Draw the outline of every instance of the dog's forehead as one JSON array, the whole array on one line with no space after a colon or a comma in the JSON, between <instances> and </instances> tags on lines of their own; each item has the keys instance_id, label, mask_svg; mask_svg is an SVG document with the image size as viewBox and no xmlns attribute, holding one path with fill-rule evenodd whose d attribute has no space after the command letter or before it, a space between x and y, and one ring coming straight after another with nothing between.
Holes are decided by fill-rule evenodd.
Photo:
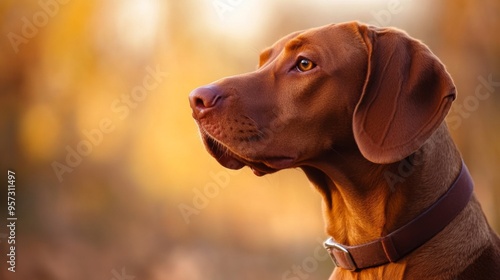
<instances>
[{"instance_id":1,"label":"dog's forehead","mask_svg":"<svg viewBox=\"0 0 500 280\"><path fill-rule=\"evenodd\" d=\"M281 38L269 48L274 49L281 50L289 44L295 42L299 40L314 41L321 41L328 40L328 38L345 37L357 33L359 23L355 22L347 22L349 23L335 24L331 24L313 28L303 30L294 32L287 35Z\"/></svg>"},{"instance_id":2,"label":"dog's forehead","mask_svg":"<svg viewBox=\"0 0 500 280\"><path fill-rule=\"evenodd\" d=\"M347 39L345 34L352 34L356 32L358 24L357 22L348 22L350 23L336 24L332 24L299 31L293 32L281 38L272 45L261 52L259 62L259 67L272 60L281 53L283 49L288 48L293 49L300 46L303 42L308 42L316 45L331 44L333 40L338 42L339 39Z\"/></svg>"},{"instance_id":3,"label":"dog's forehead","mask_svg":"<svg viewBox=\"0 0 500 280\"><path fill-rule=\"evenodd\" d=\"M260 54L259 63L259 67L266 63L268 61L277 56L288 42L296 37L304 31L296 31L285 36L280 39L271 46L263 50Z\"/></svg>"}]
</instances>

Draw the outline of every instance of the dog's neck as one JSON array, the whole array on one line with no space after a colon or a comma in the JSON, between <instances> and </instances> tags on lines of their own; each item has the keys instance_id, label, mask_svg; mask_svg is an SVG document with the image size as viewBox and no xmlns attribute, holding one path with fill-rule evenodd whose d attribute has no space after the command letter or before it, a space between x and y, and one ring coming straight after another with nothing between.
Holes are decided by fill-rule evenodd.
<instances>
[{"instance_id":1,"label":"dog's neck","mask_svg":"<svg viewBox=\"0 0 500 280\"><path fill-rule=\"evenodd\" d=\"M336 150L313 162L302 167L309 179L323 195L327 233L340 243L347 245L356 245L372 241L393 231L410 221L440 197L450 186L459 172L461 164L461 157L454 145L444 123L416 153L402 161L387 165L375 164L365 159L357 149L341 152ZM443 159L449 159L449 162L442 162Z\"/></svg>"}]
</instances>

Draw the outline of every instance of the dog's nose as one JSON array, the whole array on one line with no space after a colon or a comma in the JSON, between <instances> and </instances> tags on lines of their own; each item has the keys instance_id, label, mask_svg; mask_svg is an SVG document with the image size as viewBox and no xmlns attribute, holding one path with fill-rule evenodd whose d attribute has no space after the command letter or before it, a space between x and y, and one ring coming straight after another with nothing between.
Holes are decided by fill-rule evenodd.
<instances>
[{"instance_id":1,"label":"dog's nose","mask_svg":"<svg viewBox=\"0 0 500 280\"><path fill-rule=\"evenodd\" d=\"M197 115L208 109L213 108L219 103L222 98L221 94L219 92L215 87L211 86L204 86L196 89L191 92L189 96L190 105L193 111Z\"/></svg>"}]
</instances>

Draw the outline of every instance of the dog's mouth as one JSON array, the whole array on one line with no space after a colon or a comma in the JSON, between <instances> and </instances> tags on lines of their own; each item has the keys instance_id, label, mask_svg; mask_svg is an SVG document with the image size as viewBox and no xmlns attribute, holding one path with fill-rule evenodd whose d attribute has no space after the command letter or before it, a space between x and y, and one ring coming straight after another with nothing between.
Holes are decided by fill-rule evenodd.
<instances>
[{"instance_id":1,"label":"dog's mouth","mask_svg":"<svg viewBox=\"0 0 500 280\"><path fill-rule=\"evenodd\" d=\"M223 166L230 169L236 169L234 170L240 169L245 166L245 163L238 159L236 155L232 153L229 149L219 142L204 132L202 130L202 135L203 141L208 152Z\"/></svg>"},{"instance_id":2,"label":"dog's mouth","mask_svg":"<svg viewBox=\"0 0 500 280\"><path fill-rule=\"evenodd\" d=\"M293 163L295 162L295 158L287 156L268 156L251 159L245 158L233 152L225 145L211 136L205 131L201 130L202 139L208 152L223 166L227 168L237 170L249 165L255 175L260 176L267 174L273 173L279 170L292 167Z\"/></svg>"}]
</instances>

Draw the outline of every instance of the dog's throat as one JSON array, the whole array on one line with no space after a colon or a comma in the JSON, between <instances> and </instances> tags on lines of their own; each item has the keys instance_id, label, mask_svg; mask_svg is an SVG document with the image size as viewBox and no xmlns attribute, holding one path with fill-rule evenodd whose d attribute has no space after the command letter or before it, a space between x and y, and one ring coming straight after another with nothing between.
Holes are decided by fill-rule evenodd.
<instances>
[{"instance_id":1,"label":"dog's throat","mask_svg":"<svg viewBox=\"0 0 500 280\"><path fill-rule=\"evenodd\" d=\"M341 268L354 271L398 261L412 252L416 249L424 244L444 229L465 207L468 203L472 195L473 187L472 179L466 165L462 162L461 171L449 189L437 201L408 223L400 228L385 236L371 242L354 246L348 246L337 243L331 238L327 239L324 244L334 263Z\"/></svg>"}]
</instances>

